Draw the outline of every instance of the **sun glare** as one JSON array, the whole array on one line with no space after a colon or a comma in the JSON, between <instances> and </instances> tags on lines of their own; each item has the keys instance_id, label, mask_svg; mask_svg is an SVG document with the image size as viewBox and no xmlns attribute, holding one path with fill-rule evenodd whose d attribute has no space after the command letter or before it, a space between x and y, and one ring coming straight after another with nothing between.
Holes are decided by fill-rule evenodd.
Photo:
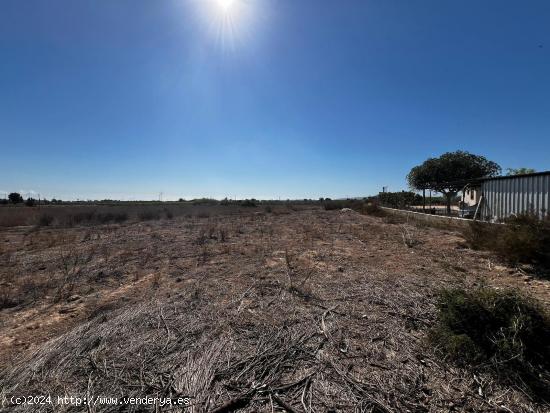
<instances>
[{"instance_id":1,"label":"sun glare","mask_svg":"<svg viewBox=\"0 0 550 413\"><path fill-rule=\"evenodd\" d=\"M260 21L265 22L267 10L265 6L266 2L253 0L190 0L190 3L195 5L195 9L201 25L212 38L214 38L224 51L233 51L244 46L254 40L257 36L257 31Z\"/></svg>"},{"instance_id":2,"label":"sun glare","mask_svg":"<svg viewBox=\"0 0 550 413\"><path fill-rule=\"evenodd\" d=\"M231 9L235 2L235 0L217 0L220 8L223 10L221 11L227 12Z\"/></svg>"}]
</instances>

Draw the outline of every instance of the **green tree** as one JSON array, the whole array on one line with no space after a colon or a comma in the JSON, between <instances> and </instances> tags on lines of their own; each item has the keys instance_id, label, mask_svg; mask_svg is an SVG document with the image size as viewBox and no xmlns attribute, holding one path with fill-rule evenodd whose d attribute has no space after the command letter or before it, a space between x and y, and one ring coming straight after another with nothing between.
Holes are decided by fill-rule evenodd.
<instances>
[{"instance_id":1,"label":"green tree","mask_svg":"<svg viewBox=\"0 0 550 413\"><path fill-rule=\"evenodd\" d=\"M10 193L8 197L11 203L12 202L14 204L22 203L23 202L23 198L19 193L13 192L14 193Z\"/></svg>"},{"instance_id":2,"label":"green tree","mask_svg":"<svg viewBox=\"0 0 550 413\"><path fill-rule=\"evenodd\" d=\"M522 167L523 168L507 168L507 176L510 176L528 174L534 173L536 172L535 169Z\"/></svg>"},{"instance_id":3,"label":"green tree","mask_svg":"<svg viewBox=\"0 0 550 413\"><path fill-rule=\"evenodd\" d=\"M377 197L380 203L384 206L395 208L404 208L413 205L422 203L422 197L413 192L407 192L403 191L401 192L384 192L380 193Z\"/></svg>"},{"instance_id":4,"label":"green tree","mask_svg":"<svg viewBox=\"0 0 550 413\"><path fill-rule=\"evenodd\" d=\"M446 153L437 158L430 158L420 165L413 167L407 176L407 180L411 188L418 190L430 189L441 193L445 196L447 205L447 213L450 214L451 210L451 200L464 186L467 181L474 179L494 176L499 174L501 170L500 166L496 163L487 159L483 156L475 155L465 151L455 151Z\"/></svg>"}]
</instances>

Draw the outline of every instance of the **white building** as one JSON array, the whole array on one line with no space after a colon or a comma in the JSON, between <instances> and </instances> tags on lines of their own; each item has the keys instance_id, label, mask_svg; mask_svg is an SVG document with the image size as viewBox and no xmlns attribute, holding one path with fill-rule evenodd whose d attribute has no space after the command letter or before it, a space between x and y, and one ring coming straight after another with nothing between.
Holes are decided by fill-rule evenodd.
<instances>
[{"instance_id":1,"label":"white building","mask_svg":"<svg viewBox=\"0 0 550 413\"><path fill-rule=\"evenodd\" d=\"M550 197L550 171L536 173L489 178L477 180L465 186L463 193L463 215L475 215L474 218L493 222L500 221L511 216L523 213L533 213L542 218L549 215Z\"/></svg>"}]
</instances>

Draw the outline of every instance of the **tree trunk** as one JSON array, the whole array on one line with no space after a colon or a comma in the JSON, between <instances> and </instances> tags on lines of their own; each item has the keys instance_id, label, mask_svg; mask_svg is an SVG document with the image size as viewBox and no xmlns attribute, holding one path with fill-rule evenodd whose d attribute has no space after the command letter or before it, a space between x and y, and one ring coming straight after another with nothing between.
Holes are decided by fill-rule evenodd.
<instances>
[{"instance_id":1,"label":"tree trunk","mask_svg":"<svg viewBox=\"0 0 550 413\"><path fill-rule=\"evenodd\" d=\"M426 203L425 188L423 190L423 203L422 210L425 214L426 207Z\"/></svg>"},{"instance_id":2,"label":"tree trunk","mask_svg":"<svg viewBox=\"0 0 550 413\"><path fill-rule=\"evenodd\" d=\"M445 194L447 205L446 209L447 211L447 215L450 216L451 214L451 201L453 194L451 193L447 193Z\"/></svg>"}]
</instances>

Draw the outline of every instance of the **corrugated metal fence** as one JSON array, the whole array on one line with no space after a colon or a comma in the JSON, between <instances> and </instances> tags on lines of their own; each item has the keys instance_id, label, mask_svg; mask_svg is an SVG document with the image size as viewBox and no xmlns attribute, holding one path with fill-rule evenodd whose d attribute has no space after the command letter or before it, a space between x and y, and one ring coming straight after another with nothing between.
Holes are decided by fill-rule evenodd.
<instances>
[{"instance_id":1,"label":"corrugated metal fence","mask_svg":"<svg viewBox=\"0 0 550 413\"><path fill-rule=\"evenodd\" d=\"M501 220L512 215L527 212L532 212L542 217L549 213L550 181L550 172L546 173L518 176L505 177L487 180L482 183L481 187L483 198L481 209L481 214L484 220L491 221L496 221Z\"/></svg>"}]
</instances>

